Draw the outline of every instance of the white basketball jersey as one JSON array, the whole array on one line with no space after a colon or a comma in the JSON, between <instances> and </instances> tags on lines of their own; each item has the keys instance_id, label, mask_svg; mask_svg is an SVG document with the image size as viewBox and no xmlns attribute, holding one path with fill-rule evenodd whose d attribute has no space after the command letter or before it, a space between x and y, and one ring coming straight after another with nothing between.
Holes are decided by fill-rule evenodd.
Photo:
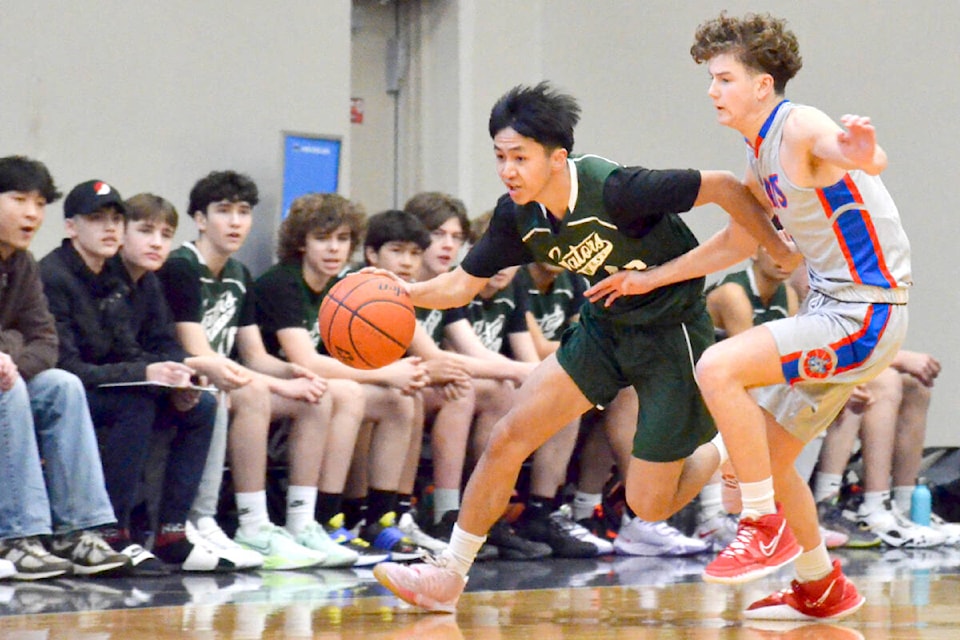
<instances>
[{"instance_id":1,"label":"white basketball jersey","mask_svg":"<svg viewBox=\"0 0 960 640\"><path fill-rule=\"evenodd\" d=\"M912 285L909 241L902 227L897 208L879 176L872 176L858 170L848 172L836 184L823 188L803 188L790 183L780 163L780 149L784 123L793 109L808 108L785 100L770 114L753 145L748 141L750 166L763 187L783 227L794 239L807 264L811 288L838 300L853 302L906 303L908 287Z\"/></svg>"}]
</instances>

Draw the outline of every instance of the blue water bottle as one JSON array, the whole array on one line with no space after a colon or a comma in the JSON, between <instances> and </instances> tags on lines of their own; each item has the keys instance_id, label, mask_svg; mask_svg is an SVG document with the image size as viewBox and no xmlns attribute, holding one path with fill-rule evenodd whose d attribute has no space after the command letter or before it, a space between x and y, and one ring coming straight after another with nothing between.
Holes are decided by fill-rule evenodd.
<instances>
[{"instance_id":1,"label":"blue water bottle","mask_svg":"<svg viewBox=\"0 0 960 640\"><path fill-rule=\"evenodd\" d=\"M932 498L930 490L923 478L918 478L917 482L912 494L911 499L910 519L917 524L929 527L931 518Z\"/></svg>"}]
</instances>

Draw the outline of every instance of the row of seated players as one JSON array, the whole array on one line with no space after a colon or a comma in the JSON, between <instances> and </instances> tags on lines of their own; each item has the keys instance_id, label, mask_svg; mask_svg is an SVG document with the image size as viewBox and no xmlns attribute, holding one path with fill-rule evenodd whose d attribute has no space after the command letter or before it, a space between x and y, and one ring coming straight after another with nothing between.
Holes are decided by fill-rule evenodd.
<instances>
[{"instance_id":1,"label":"row of seated players","mask_svg":"<svg viewBox=\"0 0 960 640\"><path fill-rule=\"evenodd\" d=\"M65 201L66 240L39 265L59 338L58 366L76 375L84 384L102 461L105 486L116 521L94 531L124 562L123 572L164 573L171 564L193 571L372 564L386 558L403 559L441 548L456 517L461 481L497 419L513 404L512 394L537 362L551 353L564 326L575 319L583 284L540 264L502 273L467 309L444 312L424 311L408 359L372 372L351 369L324 355L316 326L317 310L325 291L339 278L364 231L364 261L407 278L429 278L452 267L471 225L461 202L441 193L415 195L402 211L387 211L366 221L360 206L339 196L314 194L297 199L281 227L277 264L257 280L233 257L248 235L258 190L248 177L228 171L208 174L191 190L189 207L199 236L167 257L177 224L176 210L162 198L145 193L125 201L108 184L94 180L77 186ZM620 522L597 521L596 510L612 467L626 468L636 413L636 396L628 389L594 419L572 424L534 454L524 512L510 524L505 519L491 532L486 556L529 559L547 556L586 557L612 552L680 556L708 549L710 540L687 537L665 523L645 523L625 512ZM157 433L167 441L151 554L131 538L131 514ZM77 562L51 554L32 536L6 537L0 547L18 578L49 577L77 570ZM288 487L282 528L271 523L266 500L267 438L276 418L287 418ZM418 472L424 424L429 424L433 509L417 520L410 509ZM233 540L225 535L214 516L228 448L239 522ZM568 511L557 510L557 494L578 441L582 446L576 495ZM179 387L196 374L220 389L219 404L206 391L101 385L150 382Z\"/></svg>"}]
</instances>

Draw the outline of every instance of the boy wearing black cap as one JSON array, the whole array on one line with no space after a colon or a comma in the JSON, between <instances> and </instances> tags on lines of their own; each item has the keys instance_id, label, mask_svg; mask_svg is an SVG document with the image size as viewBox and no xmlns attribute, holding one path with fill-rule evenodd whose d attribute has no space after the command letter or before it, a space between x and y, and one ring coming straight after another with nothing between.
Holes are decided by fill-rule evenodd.
<instances>
[{"instance_id":1,"label":"boy wearing black cap","mask_svg":"<svg viewBox=\"0 0 960 640\"><path fill-rule=\"evenodd\" d=\"M64 202L66 237L61 246L40 260L41 276L59 336L59 365L82 379L101 448L107 490L119 521L117 528L105 535L112 547L130 558L133 574L146 575L167 572L162 561L132 541L129 530L130 516L148 454L154 429L170 428L176 431L171 447L161 502L160 525L154 550L161 560L191 572L233 569L232 564L205 545L187 524L187 515L202 473L217 408L213 395L185 389L195 371L182 362L188 354L145 340L135 331L130 280L124 277L123 265L114 258L123 239L127 208L118 191L103 181L93 180L76 185ZM162 307L153 309L153 324L166 324L174 345L172 320ZM125 382L128 386L106 386Z\"/></svg>"},{"instance_id":2,"label":"boy wearing black cap","mask_svg":"<svg viewBox=\"0 0 960 640\"><path fill-rule=\"evenodd\" d=\"M0 157L0 437L0 576L26 580L58 577L66 574L91 575L125 568L130 560L109 547L96 529L116 522L105 487L96 440L82 384L74 374L54 368L57 358L57 334L44 296L36 262L27 249L42 223L46 205L61 196L44 164L21 156ZM40 539L51 534L55 555L50 553Z\"/></svg>"}]
</instances>

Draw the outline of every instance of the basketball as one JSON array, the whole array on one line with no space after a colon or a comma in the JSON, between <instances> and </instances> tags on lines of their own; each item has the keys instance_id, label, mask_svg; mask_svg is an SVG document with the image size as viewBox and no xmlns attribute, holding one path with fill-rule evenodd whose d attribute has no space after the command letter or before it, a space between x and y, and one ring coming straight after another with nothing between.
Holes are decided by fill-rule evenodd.
<instances>
[{"instance_id":1,"label":"basketball","mask_svg":"<svg viewBox=\"0 0 960 640\"><path fill-rule=\"evenodd\" d=\"M332 287L322 301L319 312L319 327L322 341L330 355L349 366L360 369L374 369L393 363L402 357L412 341L416 324L415 312L408 293L401 284L387 276L368 273L359 273L347 276Z\"/></svg>"}]
</instances>

